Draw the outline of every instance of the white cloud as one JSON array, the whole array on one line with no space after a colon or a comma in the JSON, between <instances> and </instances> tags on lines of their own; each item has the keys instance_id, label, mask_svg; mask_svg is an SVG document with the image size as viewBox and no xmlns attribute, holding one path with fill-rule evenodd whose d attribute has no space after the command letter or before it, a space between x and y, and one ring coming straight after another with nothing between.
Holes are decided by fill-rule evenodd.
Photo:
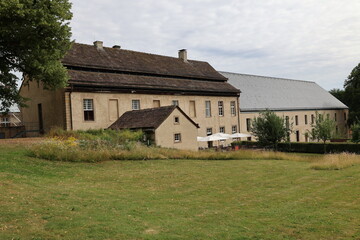
<instances>
[{"instance_id":1,"label":"white cloud","mask_svg":"<svg viewBox=\"0 0 360 240\"><path fill-rule=\"evenodd\" d=\"M341 1L337 0L304 0L300 1L288 0L239 0L218 1L214 0L145 0L133 1L125 0L119 1L113 0L93 1L72 0L74 17L72 21L73 35L77 42L90 43L95 40L103 40L105 45L110 46L117 44L127 49L173 56L177 56L177 49L188 48L189 58L207 61L218 70L282 77L315 81L327 89L342 87L343 81L352 69L359 62L360 48L360 1L356 0Z\"/></svg>"}]
</instances>

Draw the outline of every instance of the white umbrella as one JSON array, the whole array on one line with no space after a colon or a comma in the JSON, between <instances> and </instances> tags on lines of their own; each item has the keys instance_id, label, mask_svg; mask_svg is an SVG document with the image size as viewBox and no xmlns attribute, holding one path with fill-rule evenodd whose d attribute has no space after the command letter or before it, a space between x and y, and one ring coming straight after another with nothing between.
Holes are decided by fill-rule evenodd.
<instances>
[{"instance_id":1,"label":"white umbrella","mask_svg":"<svg viewBox=\"0 0 360 240\"><path fill-rule=\"evenodd\" d=\"M228 138L215 135L214 133L213 135L212 135L205 137L197 137L197 141L203 142L214 141L224 140L228 139Z\"/></svg>"},{"instance_id":2,"label":"white umbrella","mask_svg":"<svg viewBox=\"0 0 360 240\"><path fill-rule=\"evenodd\" d=\"M232 138L231 137L231 135L230 134L220 133L216 133L209 136L211 136L221 138L221 139L218 140L224 140Z\"/></svg>"},{"instance_id":3,"label":"white umbrella","mask_svg":"<svg viewBox=\"0 0 360 240\"><path fill-rule=\"evenodd\" d=\"M253 135L241 133L235 133L231 135L230 134L231 138L239 138L246 137L250 137Z\"/></svg>"}]
</instances>

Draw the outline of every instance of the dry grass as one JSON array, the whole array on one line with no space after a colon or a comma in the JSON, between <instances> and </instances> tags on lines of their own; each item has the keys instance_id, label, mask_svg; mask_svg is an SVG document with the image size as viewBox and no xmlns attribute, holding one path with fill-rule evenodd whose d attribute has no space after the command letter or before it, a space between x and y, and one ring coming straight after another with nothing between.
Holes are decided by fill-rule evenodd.
<instances>
[{"instance_id":1,"label":"dry grass","mask_svg":"<svg viewBox=\"0 0 360 240\"><path fill-rule=\"evenodd\" d=\"M309 166L313 169L318 170L338 170L360 164L360 156L355 154L349 153L343 153L339 154L332 154L324 155L324 156L313 163Z\"/></svg>"}]
</instances>

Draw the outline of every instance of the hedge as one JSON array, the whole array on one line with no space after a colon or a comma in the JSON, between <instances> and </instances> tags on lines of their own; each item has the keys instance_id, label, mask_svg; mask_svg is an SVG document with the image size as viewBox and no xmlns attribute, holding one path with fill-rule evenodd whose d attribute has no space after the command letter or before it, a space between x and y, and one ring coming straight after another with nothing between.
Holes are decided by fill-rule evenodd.
<instances>
[{"instance_id":1,"label":"hedge","mask_svg":"<svg viewBox=\"0 0 360 240\"><path fill-rule=\"evenodd\" d=\"M321 143L303 143L293 142L291 143L278 143L278 151L288 152L309 153L315 153L324 154L324 145ZM360 144L346 143L326 143L326 153L339 153L344 152L355 153L360 154ZM244 141L232 142L233 147L236 146L240 146L248 148L272 148L272 146L266 146L262 145L258 142Z\"/></svg>"}]
</instances>

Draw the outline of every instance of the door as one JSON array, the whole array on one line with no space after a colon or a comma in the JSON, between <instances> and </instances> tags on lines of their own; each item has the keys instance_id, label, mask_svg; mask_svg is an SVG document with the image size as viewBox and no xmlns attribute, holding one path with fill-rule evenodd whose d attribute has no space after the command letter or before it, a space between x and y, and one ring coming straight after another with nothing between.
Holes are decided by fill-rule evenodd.
<instances>
[{"instance_id":1,"label":"door","mask_svg":"<svg viewBox=\"0 0 360 240\"><path fill-rule=\"evenodd\" d=\"M38 104L38 114L39 128L39 132L40 134L44 134L43 118L42 108L42 104Z\"/></svg>"}]
</instances>

